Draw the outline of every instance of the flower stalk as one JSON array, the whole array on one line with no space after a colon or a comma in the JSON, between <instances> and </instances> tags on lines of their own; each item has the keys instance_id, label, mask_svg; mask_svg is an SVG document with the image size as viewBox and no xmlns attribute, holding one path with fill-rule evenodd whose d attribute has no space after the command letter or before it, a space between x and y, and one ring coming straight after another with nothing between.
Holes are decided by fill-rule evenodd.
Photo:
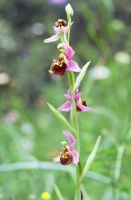
<instances>
[{"instance_id":1,"label":"flower stalk","mask_svg":"<svg viewBox=\"0 0 131 200\"><path fill-rule=\"evenodd\" d=\"M68 82L71 93L72 101L72 109L70 114L70 118L72 125L75 130L77 143L77 149L79 153L79 159L80 157L80 145L79 130L78 117L76 111L75 101L74 96L74 74L72 72L68 72ZM80 189L80 159L78 163L76 166L76 187L75 200L81 200Z\"/></svg>"},{"instance_id":2,"label":"flower stalk","mask_svg":"<svg viewBox=\"0 0 131 200\"><path fill-rule=\"evenodd\" d=\"M68 86L69 88L65 96L67 101L63 104L56 110L52 105L48 103L49 108L58 119L73 132L73 135L67 131L62 131L67 140L69 144L65 142L61 144L63 144L63 150L60 155L53 159L56 163L57 161L63 165L67 165L72 163L76 165L76 183L75 200L83 200L83 195L81 191L81 183L85 175L94 159L98 146L100 142L100 138L99 137L91 153L88 158L84 168L82 166L80 156L80 140L79 129L78 112L89 112L93 110L87 105L86 100L81 100L81 94L79 91L80 82L81 82L85 74L90 62L86 63L82 69L77 64L73 59L75 52L70 45L70 37L72 22L73 10L70 4L68 4L65 9L67 14L67 18L68 22L63 19L59 19L55 22L54 29L55 35L43 41L46 43L53 42L60 40L60 42L57 47L60 53L58 58L53 60L49 72L52 75L62 76L67 75ZM70 122L68 122L60 112L70 112ZM76 79L75 78L74 73L79 73ZM74 148L76 144L76 149Z\"/></svg>"},{"instance_id":3,"label":"flower stalk","mask_svg":"<svg viewBox=\"0 0 131 200\"><path fill-rule=\"evenodd\" d=\"M74 95L74 91L75 93L74 88L75 83L74 80L74 76L73 72L68 72L67 77L68 75L68 84L70 89L72 100L72 110L71 108L70 118L72 125L75 130L76 134L77 145L77 149L79 153L79 159L80 157L80 144L79 131L78 116L76 112L75 100ZM76 187L75 200L81 200L80 183L80 159L78 163L76 166ZM68 12L67 10L68 26L68 45L70 42L70 35L72 20L71 21L71 16Z\"/></svg>"}]
</instances>

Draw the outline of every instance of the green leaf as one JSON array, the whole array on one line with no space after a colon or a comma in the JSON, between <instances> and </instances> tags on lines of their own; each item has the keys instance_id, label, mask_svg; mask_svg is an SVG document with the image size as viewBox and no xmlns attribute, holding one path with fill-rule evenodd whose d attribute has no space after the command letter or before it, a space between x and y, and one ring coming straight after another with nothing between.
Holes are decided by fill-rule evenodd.
<instances>
[{"instance_id":1,"label":"green leaf","mask_svg":"<svg viewBox=\"0 0 131 200\"><path fill-rule=\"evenodd\" d=\"M36 170L40 169L43 170L52 170L56 171L67 172L71 174L73 174L74 170L75 169L71 166L68 166L68 168L63 168L62 165L61 165L57 163L46 162L34 161L30 161L28 162L18 162L14 163L2 164L0 166L0 173L11 171L26 170L33 170L31 169Z\"/></svg>"},{"instance_id":2,"label":"green leaf","mask_svg":"<svg viewBox=\"0 0 131 200\"><path fill-rule=\"evenodd\" d=\"M54 189L57 195L58 199L59 200L64 200L59 189L57 185L55 183L54 188Z\"/></svg>"},{"instance_id":3,"label":"green leaf","mask_svg":"<svg viewBox=\"0 0 131 200\"><path fill-rule=\"evenodd\" d=\"M49 103L47 103L49 107L52 112L57 118L58 119L66 126L72 131L75 133L75 130L74 129L70 124L61 113L57 110Z\"/></svg>"},{"instance_id":4,"label":"green leaf","mask_svg":"<svg viewBox=\"0 0 131 200\"><path fill-rule=\"evenodd\" d=\"M87 159L85 166L83 170L82 177L81 175L81 180L82 180L84 176L85 176L91 165L94 160L95 156L99 146L101 140L101 136L99 136L94 146L92 151Z\"/></svg>"},{"instance_id":5,"label":"green leaf","mask_svg":"<svg viewBox=\"0 0 131 200\"><path fill-rule=\"evenodd\" d=\"M74 89L77 89L79 86L81 82L85 75L87 69L90 63L90 61L86 63L83 67L81 71L77 77L76 80L75 84Z\"/></svg>"}]
</instances>

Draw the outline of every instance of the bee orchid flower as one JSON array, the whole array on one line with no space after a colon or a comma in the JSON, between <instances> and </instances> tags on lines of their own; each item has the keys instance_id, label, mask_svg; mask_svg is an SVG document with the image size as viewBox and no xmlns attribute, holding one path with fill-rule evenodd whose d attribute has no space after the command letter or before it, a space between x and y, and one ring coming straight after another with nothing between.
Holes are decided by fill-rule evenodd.
<instances>
[{"instance_id":1,"label":"bee orchid flower","mask_svg":"<svg viewBox=\"0 0 131 200\"><path fill-rule=\"evenodd\" d=\"M63 151L59 154L61 155L55 158L54 159L55 162L58 161L63 165L67 165L71 163L77 164L79 161L79 153L74 149L76 142L76 141L72 134L66 131L63 131L63 133L67 139L69 143L69 145L66 144L66 142L64 142L64 146Z\"/></svg>"},{"instance_id":2,"label":"bee orchid flower","mask_svg":"<svg viewBox=\"0 0 131 200\"><path fill-rule=\"evenodd\" d=\"M87 104L85 100L81 100L81 94L78 90L77 88L74 93L74 97L75 101L76 109L77 112L89 112L93 110L91 108L87 106ZM71 111L72 103L72 99L71 94L69 89L65 95L66 99L67 97L67 101L57 109L60 111L69 112Z\"/></svg>"},{"instance_id":3,"label":"bee orchid flower","mask_svg":"<svg viewBox=\"0 0 131 200\"><path fill-rule=\"evenodd\" d=\"M66 41L67 41L66 37L68 30L68 26L67 22L63 19L58 19L55 23L54 28L53 26L55 34L54 36L53 34L53 36L49 38L44 40L44 43L49 43L54 42L58 40L59 40L63 33L64 39Z\"/></svg>"},{"instance_id":4,"label":"bee orchid flower","mask_svg":"<svg viewBox=\"0 0 131 200\"><path fill-rule=\"evenodd\" d=\"M66 71L78 72L82 71L81 70L78 65L77 62L76 63L73 59L73 55L74 57L75 52L72 47L65 43L63 43L58 46L60 53L59 59L58 60L54 60L50 68L49 73L52 74L60 76L63 76L64 75Z\"/></svg>"}]
</instances>

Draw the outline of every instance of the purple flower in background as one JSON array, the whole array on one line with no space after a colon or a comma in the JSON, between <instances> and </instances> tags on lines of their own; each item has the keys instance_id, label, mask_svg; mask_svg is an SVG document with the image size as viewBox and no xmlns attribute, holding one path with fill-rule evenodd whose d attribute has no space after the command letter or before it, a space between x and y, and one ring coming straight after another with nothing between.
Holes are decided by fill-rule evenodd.
<instances>
[{"instance_id":1,"label":"purple flower in background","mask_svg":"<svg viewBox=\"0 0 131 200\"><path fill-rule=\"evenodd\" d=\"M68 1L66 0L50 0L50 4L51 3L55 5L62 5Z\"/></svg>"},{"instance_id":2,"label":"purple flower in background","mask_svg":"<svg viewBox=\"0 0 131 200\"><path fill-rule=\"evenodd\" d=\"M77 90L79 89L75 90L74 95L75 102L76 106L76 111L79 112L91 112L92 110L91 108L87 106L87 104L85 100L83 102L81 99L81 93ZM72 104L72 100L70 90L68 90L66 94L65 95L66 99L67 97L67 101L57 109L60 111L69 112L71 111Z\"/></svg>"},{"instance_id":3,"label":"purple flower in background","mask_svg":"<svg viewBox=\"0 0 131 200\"><path fill-rule=\"evenodd\" d=\"M77 164L79 161L79 154L74 148L76 143L75 139L72 134L66 131L63 131L63 133L67 139L69 143L69 147L65 142L64 144L64 148L63 150L58 157L54 159L55 163L57 161L61 161L59 162L63 165L67 165L71 163Z\"/></svg>"},{"instance_id":4,"label":"purple flower in background","mask_svg":"<svg viewBox=\"0 0 131 200\"><path fill-rule=\"evenodd\" d=\"M68 31L68 26L67 22L63 19L58 19L55 23L54 28L53 26L55 34L54 36L53 34L53 36L49 38L44 40L44 43L49 43L54 42L60 39L62 33L64 36L64 40L67 41L66 39L66 35Z\"/></svg>"}]
</instances>

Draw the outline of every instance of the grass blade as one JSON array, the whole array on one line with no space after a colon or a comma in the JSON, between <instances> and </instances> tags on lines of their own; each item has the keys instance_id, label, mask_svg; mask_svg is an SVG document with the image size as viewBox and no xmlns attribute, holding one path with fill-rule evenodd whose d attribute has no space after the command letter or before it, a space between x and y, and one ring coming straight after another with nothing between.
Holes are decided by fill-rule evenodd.
<instances>
[{"instance_id":1,"label":"grass blade","mask_svg":"<svg viewBox=\"0 0 131 200\"><path fill-rule=\"evenodd\" d=\"M59 189L57 185L55 183L54 188L54 189L58 198L58 200L64 200Z\"/></svg>"}]
</instances>

